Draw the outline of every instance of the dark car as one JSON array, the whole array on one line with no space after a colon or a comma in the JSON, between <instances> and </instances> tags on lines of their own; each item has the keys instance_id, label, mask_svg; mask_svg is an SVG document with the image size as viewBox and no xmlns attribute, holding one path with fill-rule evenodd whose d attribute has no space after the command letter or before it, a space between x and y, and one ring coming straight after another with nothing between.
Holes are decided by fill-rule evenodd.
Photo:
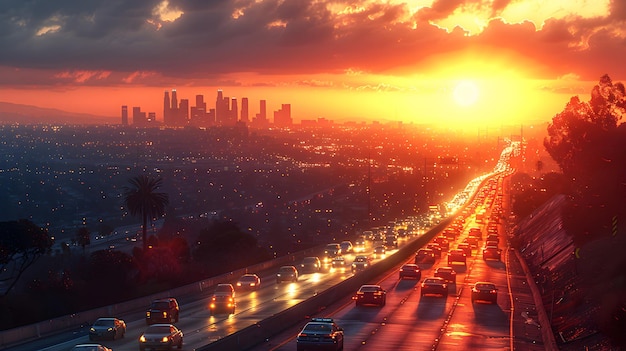
<instances>
[{"instance_id":1,"label":"dark car","mask_svg":"<svg viewBox=\"0 0 626 351\"><path fill-rule=\"evenodd\" d=\"M320 349L337 351L338 350L343 350L344 346L344 334L343 329L336 324L332 318L312 318L310 322L307 323L297 336L296 342L298 351L312 350L316 350Z\"/></svg>"},{"instance_id":2,"label":"dark car","mask_svg":"<svg viewBox=\"0 0 626 351\"><path fill-rule=\"evenodd\" d=\"M333 258L331 262L331 270L335 272L345 272L348 268L348 262L342 256L338 256L338 257Z\"/></svg>"},{"instance_id":3,"label":"dark car","mask_svg":"<svg viewBox=\"0 0 626 351\"><path fill-rule=\"evenodd\" d=\"M354 248L353 249L355 253L359 253L365 251L366 245L366 241L365 237L360 237L358 238L357 238L354 244Z\"/></svg>"},{"instance_id":4,"label":"dark car","mask_svg":"<svg viewBox=\"0 0 626 351\"><path fill-rule=\"evenodd\" d=\"M414 260L415 264L426 263L426 264L430 264L435 263L436 257L434 251L431 249L425 248L423 248L418 250L415 256Z\"/></svg>"},{"instance_id":5,"label":"dark car","mask_svg":"<svg viewBox=\"0 0 626 351\"><path fill-rule=\"evenodd\" d=\"M440 248L441 246L442 251L448 251L449 249L449 242L450 242L446 237L442 236L439 236L434 239L435 244L436 243L439 244Z\"/></svg>"},{"instance_id":6,"label":"dark car","mask_svg":"<svg viewBox=\"0 0 626 351\"><path fill-rule=\"evenodd\" d=\"M471 293L471 299L472 303L479 301L484 301L489 302L495 304L497 303L497 288L495 284L491 282L476 282L472 288Z\"/></svg>"},{"instance_id":7,"label":"dark car","mask_svg":"<svg viewBox=\"0 0 626 351\"><path fill-rule=\"evenodd\" d=\"M438 243L432 242L433 243L429 243L426 248L433 250L433 251L435 254L436 258L441 258L442 251L441 247Z\"/></svg>"},{"instance_id":8,"label":"dark car","mask_svg":"<svg viewBox=\"0 0 626 351\"><path fill-rule=\"evenodd\" d=\"M352 253L354 248L352 242L348 240L340 242L340 246L342 254L351 253Z\"/></svg>"},{"instance_id":9,"label":"dark car","mask_svg":"<svg viewBox=\"0 0 626 351\"><path fill-rule=\"evenodd\" d=\"M466 254L464 250L460 249L454 249L449 252L448 257L448 265L450 265L454 263L461 263L465 266L467 264L466 259Z\"/></svg>"},{"instance_id":10,"label":"dark car","mask_svg":"<svg viewBox=\"0 0 626 351\"><path fill-rule=\"evenodd\" d=\"M482 250L483 260L487 260L491 259L500 261L501 260L501 256L502 250L500 249L496 246L487 246Z\"/></svg>"},{"instance_id":11,"label":"dark car","mask_svg":"<svg viewBox=\"0 0 626 351\"><path fill-rule=\"evenodd\" d=\"M451 267L438 267L435 271L434 275L435 277L439 277L445 279L447 283L452 284L456 284L456 280L457 274L455 270Z\"/></svg>"},{"instance_id":12,"label":"dark car","mask_svg":"<svg viewBox=\"0 0 626 351\"><path fill-rule=\"evenodd\" d=\"M322 266L320 259L317 257L305 257L300 265L300 270L304 273L313 273L318 272L321 270Z\"/></svg>"},{"instance_id":13,"label":"dark car","mask_svg":"<svg viewBox=\"0 0 626 351\"><path fill-rule=\"evenodd\" d=\"M421 296L430 295L439 295L444 297L444 298L448 296L448 284L444 278L436 277L430 277L425 279L421 284Z\"/></svg>"},{"instance_id":14,"label":"dark car","mask_svg":"<svg viewBox=\"0 0 626 351\"><path fill-rule=\"evenodd\" d=\"M399 279L415 279L420 280L421 278L421 272L420 267L416 264L405 264L400 268L399 275Z\"/></svg>"},{"instance_id":15,"label":"dark car","mask_svg":"<svg viewBox=\"0 0 626 351\"><path fill-rule=\"evenodd\" d=\"M365 305L373 305L384 306L386 303L386 291L379 285L370 284L366 284L361 286L353 298L355 301L356 306Z\"/></svg>"},{"instance_id":16,"label":"dark car","mask_svg":"<svg viewBox=\"0 0 626 351\"><path fill-rule=\"evenodd\" d=\"M257 290L261 287L261 282L260 277L256 274L251 273L247 273L240 277L236 284L237 289L242 290Z\"/></svg>"},{"instance_id":17,"label":"dark car","mask_svg":"<svg viewBox=\"0 0 626 351\"><path fill-rule=\"evenodd\" d=\"M298 280L298 272L295 266L287 265L289 266L283 266L279 268L279 270L276 275L276 283L278 284L285 281L292 282L297 282Z\"/></svg>"},{"instance_id":18,"label":"dark car","mask_svg":"<svg viewBox=\"0 0 626 351\"><path fill-rule=\"evenodd\" d=\"M116 318L99 318L94 322L90 328L89 333L89 340L92 341L98 339L109 339L114 340L118 338L124 338L126 330L126 325L124 321L120 319Z\"/></svg>"},{"instance_id":19,"label":"dark car","mask_svg":"<svg viewBox=\"0 0 626 351\"><path fill-rule=\"evenodd\" d=\"M390 234L386 235L384 243L385 247L389 249L397 249L398 247L398 242L397 238L395 234Z\"/></svg>"},{"instance_id":20,"label":"dark car","mask_svg":"<svg viewBox=\"0 0 626 351\"><path fill-rule=\"evenodd\" d=\"M376 258L380 259L385 258L386 254L386 248L383 246L376 246L373 251L373 255L375 259Z\"/></svg>"},{"instance_id":21,"label":"dark car","mask_svg":"<svg viewBox=\"0 0 626 351\"><path fill-rule=\"evenodd\" d=\"M330 243L332 244L327 244L324 250L324 258L326 261L330 261L334 257L342 255L342 252L341 247L339 243Z\"/></svg>"},{"instance_id":22,"label":"dark car","mask_svg":"<svg viewBox=\"0 0 626 351\"><path fill-rule=\"evenodd\" d=\"M369 267L370 263L371 265L371 260L368 256L364 255L357 255L354 260L352 264L352 272L354 273L362 271Z\"/></svg>"},{"instance_id":23,"label":"dark car","mask_svg":"<svg viewBox=\"0 0 626 351\"><path fill-rule=\"evenodd\" d=\"M466 242L463 242L458 244L457 248L462 250L465 252L466 256L471 256L472 254L472 248L470 244Z\"/></svg>"},{"instance_id":24,"label":"dark car","mask_svg":"<svg viewBox=\"0 0 626 351\"><path fill-rule=\"evenodd\" d=\"M158 323L174 323L178 322L179 318L179 306L175 298L166 298L164 299L158 299L153 301L150 306L146 314L146 322L148 325Z\"/></svg>"},{"instance_id":25,"label":"dark car","mask_svg":"<svg viewBox=\"0 0 626 351\"><path fill-rule=\"evenodd\" d=\"M155 324L148 327L141 335L139 339L139 347L141 351L148 349L156 350L160 349L171 350L175 345L178 349L182 349L183 339L183 335L182 331L172 324Z\"/></svg>"},{"instance_id":26,"label":"dark car","mask_svg":"<svg viewBox=\"0 0 626 351\"><path fill-rule=\"evenodd\" d=\"M486 239L486 241L495 241L497 244L499 241L499 236L496 234L489 234Z\"/></svg>"},{"instance_id":27,"label":"dark car","mask_svg":"<svg viewBox=\"0 0 626 351\"><path fill-rule=\"evenodd\" d=\"M234 287L230 284L218 284L215 290L212 295L209 303L209 307L211 314L222 312L227 312L231 314L235 313L236 304Z\"/></svg>"},{"instance_id":28,"label":"dark car","mask_svg":"<svg viewBox=\"0 0 626 351\"><path fill-rule=\"evenodd\" d=\"M78 344L80 345L76 345L69 351L112 351L112 350L102 345L98 344Z\"/></svg>"}]
</instances>

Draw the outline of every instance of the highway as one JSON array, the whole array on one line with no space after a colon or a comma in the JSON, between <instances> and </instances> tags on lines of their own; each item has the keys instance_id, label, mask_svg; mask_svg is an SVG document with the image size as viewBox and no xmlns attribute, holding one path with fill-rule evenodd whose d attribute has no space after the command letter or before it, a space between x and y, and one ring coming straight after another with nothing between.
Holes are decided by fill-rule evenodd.
<instances>
[{"instance_id":1,"label":"highway","mask_svg":"<svg viewBox=\"0 0 626 351\"><path fill-rule=\"evenodd\" d=\"M362 306L356 307L348 295L319 313L326 317L333 317L346 333L345 350L416 350L467 350L472 349L491 350L512 349L511 304L512 298L507 270L508 252L503 230L499 230L503 261L484 261L478 247L467 260L467 265L452 264L457 273L457 284L450 285L448 297L420 296L420 280L398 280L398 266L375 281L387 290L387 303L384 307ZM174 324L184 332L183 350L194 350L256 324L320 293L351 277L353 272L325 272L300 275L299 282L276 284L274 272L257 272L261 277L261 288L256 291L236 292L237 305L235 314L211 315L208 309L210 290L187 301L181 301L180 320ZM63 351L71 349L75 344L89 343L86 326L79 331L63 333L5 349L9 351L23 350ZM501 183L488 185L482 189L473 204L467 207L473 212L468 213L461 233L450 247L454 247L466 237L470 227L480 227L486 237L486 225L475 221L477 208L486 208L488 219L494 202L501 198L495 195L502 190ZM111 341L97 341L115 351L138 350L139 336L146 327L143 310L126 315L114 316L126 320L127 330L125 338ZM296 350L295 336L303 325L293 325L279 335L268 335L268 342L258 346L257 350ZM471 285L478 280L494 282L498 288L498 304L472 303L470 299ZM436 267L448 265L445 251L433 265L420 264L423 278L432 276ZM399 240L400 248L410 240L416 240L421 234L416 233ZM374 245L370 241L365 252L370 255ZM352 263L354 253L343 256ZM232 277L227 283L234 283L240 277ZM398 250L390 250L387 255L392 255ZM412 256L406 262L413 262ZM493 179L503 179L500 175Z\"/></svg>"},{"instance_id":2,"label":"highway","mask_svg":"<svg viewBox=\"0 0 626 351\"><path fill-rule=\"evenodd\" d=\"M457 284L450 284L448 297L426 295L420 296L420 280L400 280L398 270L389 272L374 283L381 285L387 292L387 302L385 306L357 306L349 299L345 299L328 311L315 317L330 317L344 329L345 341L344 350L495 350L512 349L511 324L511 301L513 295L509 288L509 281L506 264L509 259L505 238L500 237L500 246L503 250L502 261L492 260L484 261L479 247L473 251L465 266L455 263L451 265L457 273ZM302 325L288 330L264 344L257 346L254 350L297 350L296 336ZM471 303L471 288L475 281L492 281L498 288L497 305L479 301ZM436 268L440 266L449 266L444 252L434 264L420 264L422 271L422 278L433 276ZM450 247L452 248L466 237L469 227L485 227L474 221L475 215L467 222L463 232ZM414 263L411 258L405 263Z\"/></svg>"}]
</instances>

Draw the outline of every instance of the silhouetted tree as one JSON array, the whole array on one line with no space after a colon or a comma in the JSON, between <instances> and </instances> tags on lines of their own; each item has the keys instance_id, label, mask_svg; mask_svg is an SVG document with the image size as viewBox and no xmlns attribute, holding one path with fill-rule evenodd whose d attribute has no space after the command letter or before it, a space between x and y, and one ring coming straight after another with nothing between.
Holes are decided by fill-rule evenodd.
<instances>
[{"instance_id":1,"label":"silhouetted tree","mask_svg":"<svg viewBox=\"0 0 626 351\"><path fill-rule=\"evenodd\" d=\"M26 219L16 221L0 222L0 269L2 281L10 282L4 294L6 296L14 286L25 271L31 266L41 257L49 251L53 243L52 239L48 234L47 230Z\"/></svg>"},{"instance_id":2,"label":"silhouetted tree","mask_svg":"<svg viewBox=\"0 0 626 351\"><path fill-rule=\"evenodd\" d=\"M129 180L131 187L125 187L124 194L125 203L131 215L139 215L142 219L142 231L143 249L146 250L148 245L147 238L147 228L148 220L152 221L155 218L162 217L165 213L165 209L169 202L169 198L166 193L156 192L162 186L162 179L150 177L146 175L140 175Z\"/></svg>"},{"instance_id":3,"label":"silhouetted tree","mask_svg":"<svg viewBox=\"0 0 626 351\"><path fill-rule=\"evenodd\" d=\"M82 247L84 253L86 245L90 245L90 238L91 234L88 228L86 227L82 227L77 230L75 237L75 239L78 245Z\"/></svg>"}]
</instances>

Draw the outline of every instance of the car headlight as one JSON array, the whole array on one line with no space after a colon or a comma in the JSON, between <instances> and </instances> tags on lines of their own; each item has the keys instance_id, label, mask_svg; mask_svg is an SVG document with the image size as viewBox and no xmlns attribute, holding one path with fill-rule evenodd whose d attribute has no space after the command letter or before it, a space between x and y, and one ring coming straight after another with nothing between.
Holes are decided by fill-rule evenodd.
<instances>
[{"instance_id":1,"label":"car headlight","mask_svg":"<svg viewBox=\"0 0 626 351\"><path fill-rule=\"evenodd\" d=\"M169 341L169 337L168 336L164 336L161 341L165 343Z\"/></svg>"},{"instance_id":2,"label":"car headlight","mask_svg":"<svg viewBox=\"0 0 626 351\"><path fill-rule=\"evenodd\" d=\"M95 328L91 327L90 330L90 332L95 332Z\"/></svg>"},{"instance_id":3,"label":"car headlight","mask_svg":"<svg viewBox=\"0 0 626 351\"><path fill-rule=\"evenodd\" d=\"M141 335L139 339L140 342L146 342L146 339L144 335Z\"/></svg>"}]
</instances>

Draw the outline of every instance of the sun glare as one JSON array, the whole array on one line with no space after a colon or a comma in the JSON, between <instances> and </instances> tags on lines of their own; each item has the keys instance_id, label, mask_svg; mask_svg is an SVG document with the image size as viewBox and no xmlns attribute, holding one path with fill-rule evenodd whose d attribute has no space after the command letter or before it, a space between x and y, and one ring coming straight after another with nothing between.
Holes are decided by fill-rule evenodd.
<instances>
[{"instance_id":1,"label":"sun glare","mask_svg":"<svg viewBox=\"0 0 626 351\"><path fill-rule=\"evenodd\" d=\"M462 106L470 106L476 103L479 97L479 88L474 82L465 80L457 83L453 91L453 97L456 103Z\"/></svg>"}]
</instances>

